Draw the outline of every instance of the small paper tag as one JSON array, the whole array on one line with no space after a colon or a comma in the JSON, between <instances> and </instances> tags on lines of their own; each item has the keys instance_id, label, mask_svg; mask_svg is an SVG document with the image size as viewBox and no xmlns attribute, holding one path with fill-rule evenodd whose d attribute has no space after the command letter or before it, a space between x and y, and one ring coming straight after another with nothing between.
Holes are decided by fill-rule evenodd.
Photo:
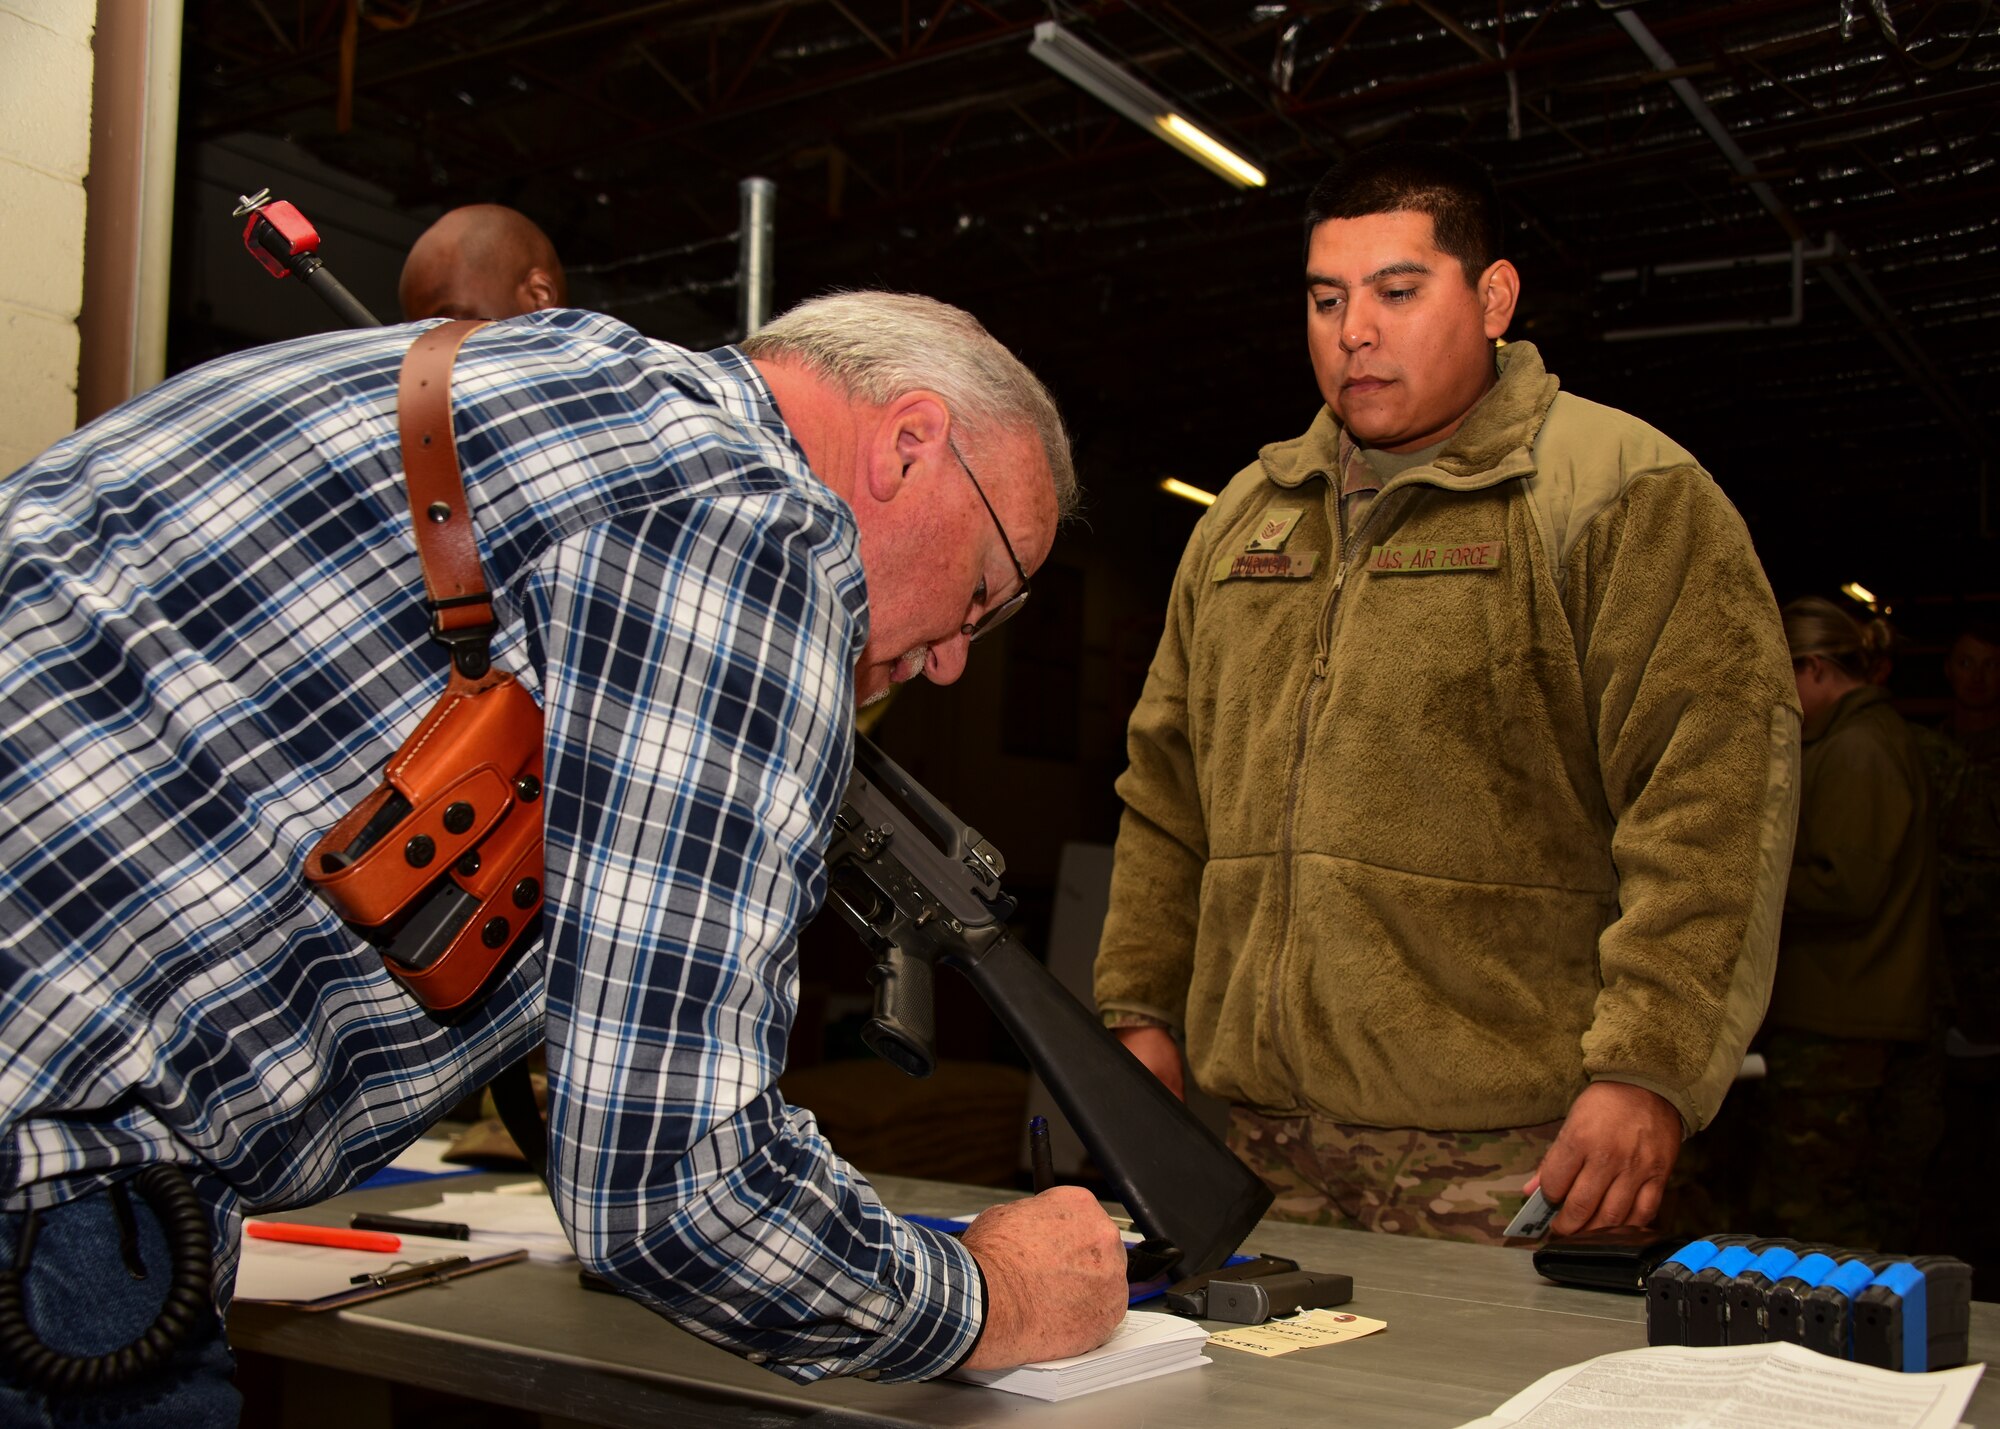
<instances>
[{"instance_id":1,"label":"small paper tag","mask_svg":"<svg viewBox=\"0 0 2000 1429\"><path fill-rule=\"evenodd\" d=\"M1213 580L1219 582L1236 579L1298 579L1310 577L1316 568L1318 553L1311 552L1291 554L1280 552L1248 552L1233 556L1224 555L1217 560L1213 568Z\"/></svg>"},{"instance_id":2,"label":"small paper tag","mask_svg":"<svg viewBox=\"0 0 2000 1429\"><path fill-rule=\"evenodd\" d=\"M1372 574L1429 574L1501 569L1504 556L1504 539L1493 539L1444 543L1423 543L1373 546L1366 568Z\"/></svg>"},{"instance_id":3,"label":"small paper tag","mask_svg":"<svg viewBox=\"0 0 2000 1429\"><path fill-rule=\"evenodd\" d=\"M1272 1357L1307 1348L1346 1342L1386 1328L1386 1322L1332 1309L1311 1309L1293 1317L1268 1321L1262 1325L1218 1332L1210 1336L1209 1344L1243 1351L1265 1357Z\"/></svg>"}]
</instances>

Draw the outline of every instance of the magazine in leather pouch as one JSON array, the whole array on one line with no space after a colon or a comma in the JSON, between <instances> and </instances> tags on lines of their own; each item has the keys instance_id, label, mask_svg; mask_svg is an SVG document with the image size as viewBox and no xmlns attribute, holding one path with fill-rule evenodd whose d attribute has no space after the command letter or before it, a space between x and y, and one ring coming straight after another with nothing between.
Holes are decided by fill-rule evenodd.
<instances>
[{"instance_id":1,"label":"magazine in leather pouch","mask_svg":"<svg viewBox=\"0 0 2000 1429\"><path fill-rule=\"evenodd\" d=\"M458 347L482 323L457 320L428 330L413 345L403 364L398 401L405 473L435 638L452 650L451 678L443 695L388 763L381 784L322 837L307 857L306 879L351 926L380 950L386 966L425 1006L444 1013L465 1005L488 984L497 968L538 923L543 893L542 714L533 697L511 674L491 668L487 651L497 625L483 580L450 426L449 378Z\"/></svg>"}]
</instances>

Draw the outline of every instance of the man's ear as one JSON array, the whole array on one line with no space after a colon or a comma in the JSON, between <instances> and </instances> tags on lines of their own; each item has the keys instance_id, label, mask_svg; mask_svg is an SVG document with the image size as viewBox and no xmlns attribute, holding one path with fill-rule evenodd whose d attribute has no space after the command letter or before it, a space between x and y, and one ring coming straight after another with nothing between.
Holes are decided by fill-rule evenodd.
<instances>
[{"instance_id":1,"label":"man's ear","mask_svg":"<svg viewBox=\"0 0 2000 1429\"><path fill-rule=\"evenodd\" d=\"M523 294L531 304L529 311L536 311L560 305L555 283L547 271L538 267L530 269L520 286Z\"/></svg>"},{"instance_id":2,"label":"man's ear","mask_svg":"<svg viewBox=\"0 0 2000 1429\"><path fill-rule=\"evenodd\" d=\"M1488 267L1478 280L1477 291L1483 314L1485 336L1490 339L1502 338L1511 323L1520 295L1520 276L1512 263L1501 258Z\"/></svg>"},{"instance_id":3,"label":"man's ear","mask_svg":"<svg viewBox=\"0 0 2000 1429\"><path fill-rule=\"evenodd\" d=\"M870 494L878 503L893 500L911 476L949 460L950 414L942 396L920 388L894 398L881 409L882 417L870 446L867 477Z\"/></svg>"}]
</instances>

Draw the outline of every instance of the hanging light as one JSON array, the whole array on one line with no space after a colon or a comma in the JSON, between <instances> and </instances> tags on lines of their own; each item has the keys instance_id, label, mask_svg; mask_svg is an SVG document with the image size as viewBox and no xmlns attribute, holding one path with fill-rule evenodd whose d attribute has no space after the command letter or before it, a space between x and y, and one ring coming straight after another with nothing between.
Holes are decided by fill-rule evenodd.
<instances>
[{"instance_id":1,"label":"hanging light","mask_svg":"<svg viewBox=\"0 0 2000 1429\"><path fill-rule=\"evenodd\" d=\"M1189 484L1175 478L1167 477L1160 482L1160 489L1172 495L1205 506L1213 505L1218 498L1215 494Z\"/></svg>"},{"instance_id":2,"label":"hanging light","mask_svg":"<svg viewBox=\"0 0 2000 1429\"><path fill-rule=\"evenodd\" d=\"M1238 187L1264 187L1268 180L1261 169L1178 112L1173 103L1052 20L1036 24L1030 54L1104 103Z\"/></svg>"}]
</instances>

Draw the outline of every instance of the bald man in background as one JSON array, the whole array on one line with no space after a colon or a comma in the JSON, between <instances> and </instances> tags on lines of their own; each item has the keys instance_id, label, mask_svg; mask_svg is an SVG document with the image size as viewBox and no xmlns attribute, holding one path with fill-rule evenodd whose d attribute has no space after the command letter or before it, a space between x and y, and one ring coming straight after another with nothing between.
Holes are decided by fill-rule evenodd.
<instances>
[{"instance_id":1,"label":"bald man in background","mask_svg":"<svg viewBox=\"0 0 2000 1429\"><path fill-rule=\"evenodd\" d=\"M550 240L534 222L514 209L492 204L473 204L448 211L419 238L407 258L399 283L399 301L405 321L427 318L506 318L566 304L567 292L563 271Z\"/></svg>"}]
</instances>

